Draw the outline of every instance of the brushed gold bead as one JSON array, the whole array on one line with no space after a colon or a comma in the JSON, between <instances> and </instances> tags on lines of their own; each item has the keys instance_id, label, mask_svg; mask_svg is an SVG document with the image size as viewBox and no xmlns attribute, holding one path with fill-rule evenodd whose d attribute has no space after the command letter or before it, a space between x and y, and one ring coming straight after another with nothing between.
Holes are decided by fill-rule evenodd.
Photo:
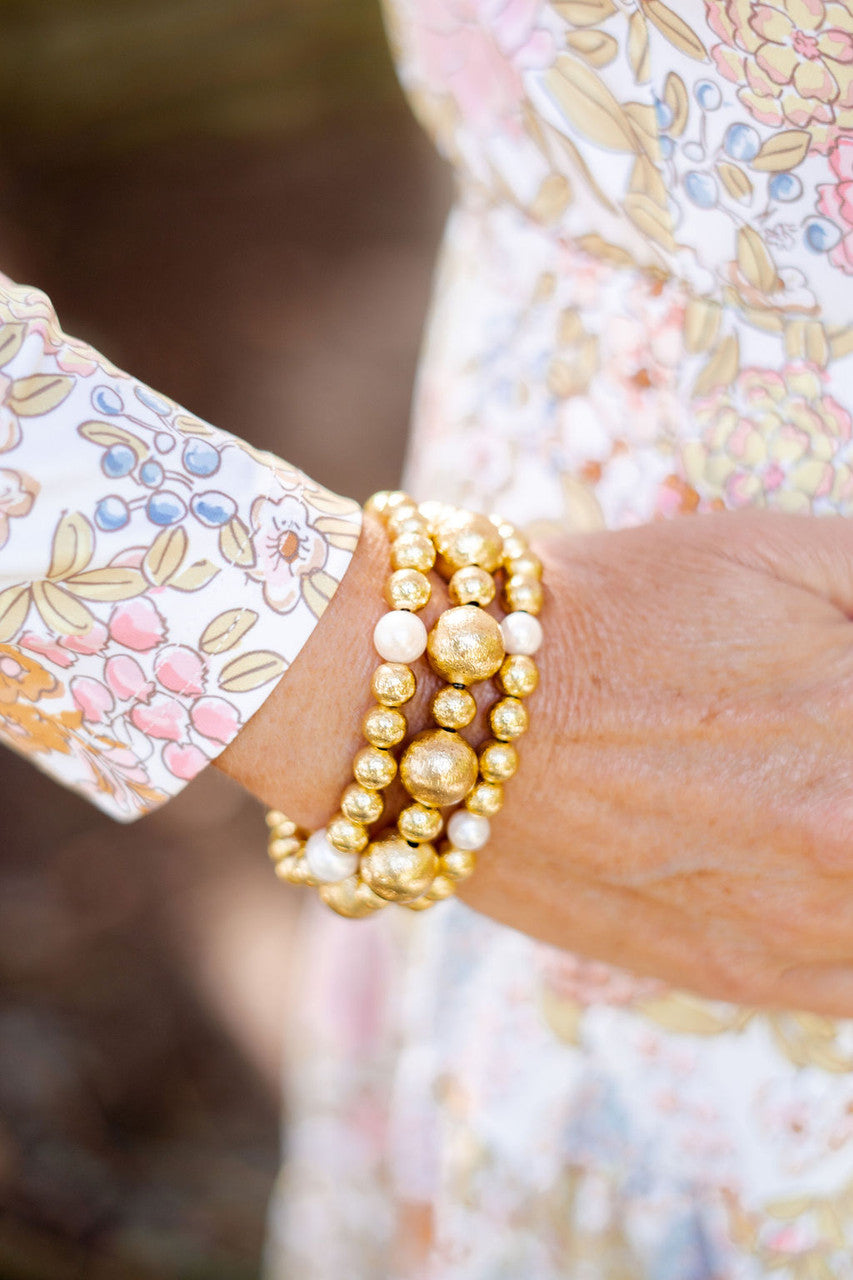
<instances>
[{"instance_id":1,"label":"brushed gold bead","mask_svg":"<svg viewBox=\"0 0 853 1280\"><path fill-rule=\"evenodd\" d=\"M479 763L481 776L487 783L501 783L507 781L516 773L518 766L518 755L516 749L511 742L499 741L493 741L485 744L480 752Z\"/></svg>"},{"instance_id":2,"label":"brushed gold bead","mask_svg":"<svg viewBox=\"0 0 853 1280\"><path fill-rule=\"evenodd\" d=\"M504 588L504 598L508 612L522 611L535 615L541 611L544 595L541 582L536 578L522 574L514 574L506 580Z\"/></svg>"},{"instance_id":3,"label":"brushed gold bead","mask_svg":"<svg viewBox=\"0 0 853 1280\"><path fill-rule=\"evenodd\" d=\"M456 688L452 685L447 685L439 690L433 697L431 705L432 714L439 725L444 728L457 730L466 727L475 718L477 707L476 702L472 694L466 689Z\"/></svg>"},{"instance_id":4,"label":"brushed gold bead","mask_svg":"<svg viewBox=\"0 0 853 1280\"><path fill-rule=\"evenodd\" d=\"M290 836L281 838L277 837L269 841L268 848L269 857L274 861L278 861L282 858L296 854L302 849L304 842L295 836Z\"/></svg>"},{"instance_id":5,"label":"brushed gold bead","mask_svg":"<svg viewBox=\"0 0 853 1280\"><path fill-rule=\"evenodd\" d=\"M417 912L429 909L435 905L434 901L430 898L426 896L422 896L402 904L406 909Z\"/></svg>"},{"instance_id":6,"label":"brushed gold bead","mask_svg":"<svg viewBox=\"0 0 853 1280\"><path fill-rule=\"evenodd\" d=\"M397 828L400 835L406 840L418 843L434 841L441 833L443 822L442 816L438 810L415 803L402 810L397 821Z\"/></svg>"},{"instance_id":7,"label":"brushed gold bead","mask_svg":"<svg viewBox=\"0 0 853 1280\"><path fill-rule=\"evenodd\" d=\"M466 797L465 806L470 812L488 818L492 817L499 812L503 804L503 788L501 784L497 783L479 782Z\"/></svg>"},{"instance_id":8,"label":"brushed gold bead","mask_svg":"<svg viewBox=\"0 0 853 1280\"><path fill-rule=\"evenodd\" d=\"M452 878L437 873L432 884L424 896L432 902L436 902L444 900L456 893L455 884Z\"/></svg>"},{"instance_id":9,"label":"brushed gold bead","mask_svg":"<svg viewBox=\"0 0 853 1280\"><path fill-rule=\"evenodd\" d=\"M364 511L379 517L383 517L387 509L388 501L391 495L391 491L378 491L367 499L364 505Z\"/></svg>"},{"instance_id":10,"label":"brushed gold bead","mask_svg":"<svg viewBox=\"0 0 853 1280\"><path fill-rule=\"evenodd\" d=\"M400 776L406 789L413 798L428 807L439 808L458 803L474 785L477 775L477 757L469 743L458 734L443 729L425 730L417 735L406 749L400 763Z\"/></svg>"},{"instance_id":11,"label":"brushed gold bead","mask_svg":"<svg viewBox=\"0 0 853 1280\"><path fill-rule=\"evenodd\" d=\"M304 856L299 856L295 861L291 874L289 878L292 883L298 884L303 886L312 887L316 886L318 882L314 879L311 873L307 858ZM277 864L277 869L280 864Z\"/></svg>"},{"instance_id":12,"label":"brushed gold bead","mask_svg":"<svg viewBox=\"0 0 853 1280\"><path fill-rule=\"evenodd\" d=\"M475 604L486 607L495 597L495 583L491 574L477 565L469 565L455 571L448 584L449 599L456 605Z\"/></svg>"},{"instance_id":13,"label":"brushed gold bead","mask_svg":"<svg viewBox=\"0 0 853 1280\"><path fill-rule=\"evenodd\" d=\"M412 499L410 495L404 491L400 490L388 491L384 509L387 515L402 505L407 505L412 503Z\"/></svg>"},{"instance_id":14,"label":"brushed gold bead","mask_svg":"<svg viewBox=\"0 0 853 1280\"><path fill-rule=\"evenodd\" d=\"M289 824L295 827L295 824L291 824L286 814L279 810L275 809L270 809L266 811L265 818L266 825L270 828L276 828ZM282 833L285 834L292 834L292 832Z\"/></svg>"},{"instance_id":15,"label":"brushed gold bead","mask_svg":"<svg viewBox=\"0 0 853 1280\"><path fill-rule=\"evenodd\" d=\"M364 918L387 906L387 901L379 897L355 874L337 883L320 885L319 895L325 904L338 914L347 918Z\"/></svg>"},{"instance_id":16,"label":"brushed gold bead","mask_svg":"<svg viewBox=\"0 0 853 1280\"><path fill-rule=\"evenodd\" d=\"M453 880L459 881L469 878L476 866L476 855L473 851L457 849L452 846L448 846L439 857L439 874Z\"/></svg>"},{"instance_id":17,"label":"brushed gold bead","mask_svg":"<svg viewBox=\"0 0 853 1280\"><path fill-rule=\"evenodd\" d=\"M372 746L367 746L357 753L353 766L353 773L357 782L367 789L380 790L390 785L397 771L397 764L394 758L385 750Z\"/></svg>"},{"instance_id":18,"label":"brushed gold bead","mask_svg":"<svg viewBox=\"0 0 853 1280\"><path fill-rule=\"evenodd\" d=\"M525 536L509 525L509 530L502 534L503 542L503 551L502 558L504 565L526 554L529 549L529 545Z\"/></svg>"},{"instance_id":19,"label":"brushed gold bead","mask_svg":"<svg viewBox=\"0 0 853 1280\"><path fill-rule=\"evenodd\" d=\"M404 533L391 543L391 563L395 570L410 568L426 573L434 566L436 555L436 550L431 539L424 534L414 533Z\"/></svg>"},{"instance_id":20,"label":"brushed gold bead","mask_svg":"<svg viewBox=\"0 0 853 1280\"><path fill-rule=\"evenodd\" d=\"M436 548L445 564L455 571L467 565L478 565L491 573L499 567L503 553L503 542L497 529L487 517L478 513L459 510L442 519L435 529Z\"/></svg>"},{"instance_id":21,"label":"brushed gold bead","mask_svg":"<svg viewBox=\"0 0 853 1280\"><path fill-rule=\"evenodd\" d=\"M349 818L364 825L369 825L379 820L384 808L384 799L376 790L369 790L356 783L348 785L343 794L341 802L341 810Z\"/></svg>"},{"instance_id":22,"label":"brushed gold bead","mask_svg":"<svg viewBox=\"0 0 853 1280\"><path fill-rule=\"evenodd\" d=\"M442 519L446 517L452 510L446 503L434 500L428 500L418 504L418 509L427 521L431 533L435 530Z\"/></svg>"},{"instance_id":23,"label":"brushed gold bead","mask_svg":"<svg viewBox=\"0 0 853 1280\"><path fill-rule=\"evenodd\" d=\"M389 538L395 539L405 533L415 533L429 536L429 522L419 511L414 503L402 504L391 512L388 518L386 527Z\"/></svg>"},{"instance_id":24,"label":"brushed gold bead","mask_svg":"<svg viewBox=\"0 0 853 1280\"><path fill-rule=\"evenodd\" d=\"M442 613L429 633L427 651L432 667L450 683L465 685L489 678L497 672L505 655L504 641L499 624L490 614L470 606L457 606Z\"/></svg>"},{"instance_id":25,"label":"brushed gold bead","mask_svg":"<svg viewBox=\"0 0 853 1280\"><path fill-rule=\"evenodd\" d=\"M384 598L393 609L405 609L416 611L424 607L429 600L431 593L431 583L426 575L415 569L403 569L392 572L385 585Z\"/></svg>"},{"instance_id":26,"label":"brushed gold bead","mask_svg":"<svg viewBox=\"0 0 853 1280\"><path fill-rule=\"evenodd\" d=\"M414 696L417 684L415 675L406 664L388 662L378 666L372 678L371 689L378 702L386 706L396 707L405 704Z\"/></svg>"},{"instance_id":27,"label":"brushed gold bead","mask_svg":"<svg viewBox=\"0 0 853 1280\"><path fill-rule=\"evenodd\" d=\"M404 902L421 896L431 885L437 869L437 857L434 847L429 843L419 844L413 847L395 832L371 843L362 858L361 871L362 878L377 895L390 901Z\"/></svg>"},{"instance_id":28,"label":"brushed gold bead","mask_svg":"<svg viewBox=\"0 0 853 1280\"><path fill-rule=\"evenodd\" d=\"M368 834L364 825L349 818L341 813L334 816L326 825L326 838L332 846L342 852L349 853L360 853L366 846L368 842Z\"/></svg>"},{"instance_id":29,"label":"brushed gold bead","mask_svg":"<svg viewBox=\"0 0 853 1280\"><path fill-rule=\"evenodd\" d=\"M506 741L515 739L525 732L529 723L529 716L525 705L514 697L506 697L497 702L492 709L490 715L490 723L494 737Z\"/></svg>"},{"instance_id":30,"label":"brushed gold bead","mask_svg":"<svg viewBox=\"0 0 853 1280\"><path fill-rule=\"evenodd\" d=\"M536 689L539 679L538 667L532 657L524 654L513 654L507 656L500 669L499 676L499 681L505 693L516 698L522 698L528 696Z\"/></svg>"},{"instance_id":31,"label":"brushed gold bead","mask_svg":"<svg viewBox=\"0 0 853 1280\"><path fill-rule=\"evenodd\" d=\"M365 737L370 744L378 748L387 749L402 741L407 731L407 722L405 716L397 709L380 705L369 710L363 718L362 729Z\"/></svg>"},{"instance_id":32,"label":"brushed gold bead","mask_svg":"<svg viewBox=\"0 0 853 1280\"><path fill-rule=\"evenodd\" d=\"M528 550L518 557L510 558L505 557L504 562L506 570L509 575L521 574L538 579L542 577L543 566L539 557L533 552Z\"/></svg>"},{"instance_id":33,"label":"brushed gold bead","mask_svg":"<svg viewBox=\"0 0 853 1280\"><path fill-rule=\"evenodd\" d=\"M299 859L296 854L290 854L276 861L274 868L275 875L284 882L291 883L299 883L296 870Z\"/></svg>"}]
</instances>

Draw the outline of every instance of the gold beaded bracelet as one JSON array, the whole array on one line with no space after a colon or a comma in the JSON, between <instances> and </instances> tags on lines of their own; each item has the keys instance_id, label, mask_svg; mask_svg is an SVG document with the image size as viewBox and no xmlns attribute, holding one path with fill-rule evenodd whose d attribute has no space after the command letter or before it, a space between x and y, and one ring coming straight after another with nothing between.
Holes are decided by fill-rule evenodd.
<instances>
[{"instance_id":1,"label":"gold beaded bracelet","mask_svg":"<svg viewBox=\"0 0 853 1280\"><path fill-rule=\"evenodd\" d=\"M318 886L322 899L341 915L366 916L394 901L419 911L454 893L456 883L473 873L476 852L489 840L489 819L501 808L503 783L517 771L517 754L512 742L528 727L527 711L521 702L539 683L533 655L542 639L537 616L542 604L541 564L521 534L507 522L435 503L416 504L400 491L374 495L365 508L380 517L391 540L392 571L384 592L391 611L378 621L373 638L383 662L374 674L372 689L378 704L366 713L363 726L368 745L357 754L353 768L355 780L343 793L340 812L320 831L306 837L279 811L268 812L270 855L281 879ZM433 668L448 681L430 702L437 727L420 732L406 747L399 765L400 778L413 802L398 815L396 829L372 840L366 829L380 819L385 805L380 794L398 772L392 749L404 741L408 725L400 709L416 692L416 678L410 666L426 650ZM490 710L493 738L476 753L458 731L472 722L477 707L468 685L496 675L504 695ZM430 568L447 578L451 607L442 613L429 634L416 614L431 598ZM503 598L509 612L500 624L484 608L495 596L494 572L505 573ZM448 840L437 853L433 844L444 827L441 809L463 802L448 822Z\"/></svg>"}]
</instances>

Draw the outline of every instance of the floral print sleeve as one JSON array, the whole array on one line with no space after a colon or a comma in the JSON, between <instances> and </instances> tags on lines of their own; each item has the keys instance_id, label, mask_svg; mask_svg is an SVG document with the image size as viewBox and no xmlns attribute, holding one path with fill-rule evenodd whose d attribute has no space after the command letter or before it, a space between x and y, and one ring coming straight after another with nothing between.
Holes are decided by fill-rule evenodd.
<instances>
[{"instance_id":1,"label":"floral print sleeve","mask_svg":"<svg viewBox=\"0 0 853 1280\"><path fill-rule=\"evenodd\" d=\"M46 295L0 277L0 739L120 821L132 820L174 795L229 743L269 694L311 633L348 566L360 529L360 507L313 483L295 468L209 425L114 367L93 349L63 334Z\"/></svg>"}]
</instances>

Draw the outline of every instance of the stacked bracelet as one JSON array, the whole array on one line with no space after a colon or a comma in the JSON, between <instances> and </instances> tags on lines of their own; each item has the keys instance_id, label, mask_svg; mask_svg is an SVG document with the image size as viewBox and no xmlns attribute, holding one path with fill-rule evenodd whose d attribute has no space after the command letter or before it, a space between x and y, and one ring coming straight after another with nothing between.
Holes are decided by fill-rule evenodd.
<instances>
[{"instance_id":1,"label":"stacked bracelet","mask_svg":"<svg viewBox=\"0 0 853 1280\"><path fill-rule=\"evenodd\" d=\"M392 572L384 590L390 609L375 626L374 642L382 661L371 682L377 703L363 718L366 746L359 751L352 766L355 780L343 793L340 812L320 831L305 837L279 810L268 813L270 854L282 879L317 886L328 906L346 916L366 916L393 901L419 911L448 896L474 870L475 854L490 838L490 820L503 804L503 785L517 770L516 738L527 729L528 715L522 701L539 683L533 656L543 637L536 615L542 606L541 564L517 530L507 522L435 503L417 504L403 492L375 494L366 507L382 520L391 541ZM399 771L393 751L405 741L408 725L400 708L414 696L417 680L410 666L426 651L433 669L447 681L430 702L435 724L406 745L399 762L400 779L412 802L398 814L395 827L374 838L367 830L381 818L385 805L381 793ZM490 710L491 739L477 754L460 732L472 722L477 709L470 685L496 676L503 695ZM451 606L441 614L429 634L417 613L430 600L432 567L447 580ZM495 572L504 574L503 597L508 613L500 623L484 609L496 596ZM447 825L448 842L434 846L444 827L442 810L456 805Z\"/></svg>"}]
</instances>

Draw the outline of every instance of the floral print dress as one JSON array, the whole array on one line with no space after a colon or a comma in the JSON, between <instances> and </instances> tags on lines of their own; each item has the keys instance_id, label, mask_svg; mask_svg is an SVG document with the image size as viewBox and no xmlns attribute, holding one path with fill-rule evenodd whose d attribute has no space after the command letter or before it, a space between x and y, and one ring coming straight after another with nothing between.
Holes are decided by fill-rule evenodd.
<instances>
[{"instance_id":1,"label":"floral print dress","mask_svg":"<svg viewBox=\"0 0 853 1280\"><path fill-rule=\"evenodd\" d=\"M456 169L459 190L444 241L416 396L407 488L508 515L540 530L619 527L680 513L755 505L812 514L853 512L853 2L841 0L388 0L388 25L402 80L418 115ZM306 924L300 1022L290 1035L288 1156L273 1203L266 1273L270 1280L724 1280L851 1280L853 1276L853 1024L800 1013L770 1014L707 1001L544 947L453 902L414 918L382 916L355 926L315 910Z\"/></svg>"}]
</instances>

